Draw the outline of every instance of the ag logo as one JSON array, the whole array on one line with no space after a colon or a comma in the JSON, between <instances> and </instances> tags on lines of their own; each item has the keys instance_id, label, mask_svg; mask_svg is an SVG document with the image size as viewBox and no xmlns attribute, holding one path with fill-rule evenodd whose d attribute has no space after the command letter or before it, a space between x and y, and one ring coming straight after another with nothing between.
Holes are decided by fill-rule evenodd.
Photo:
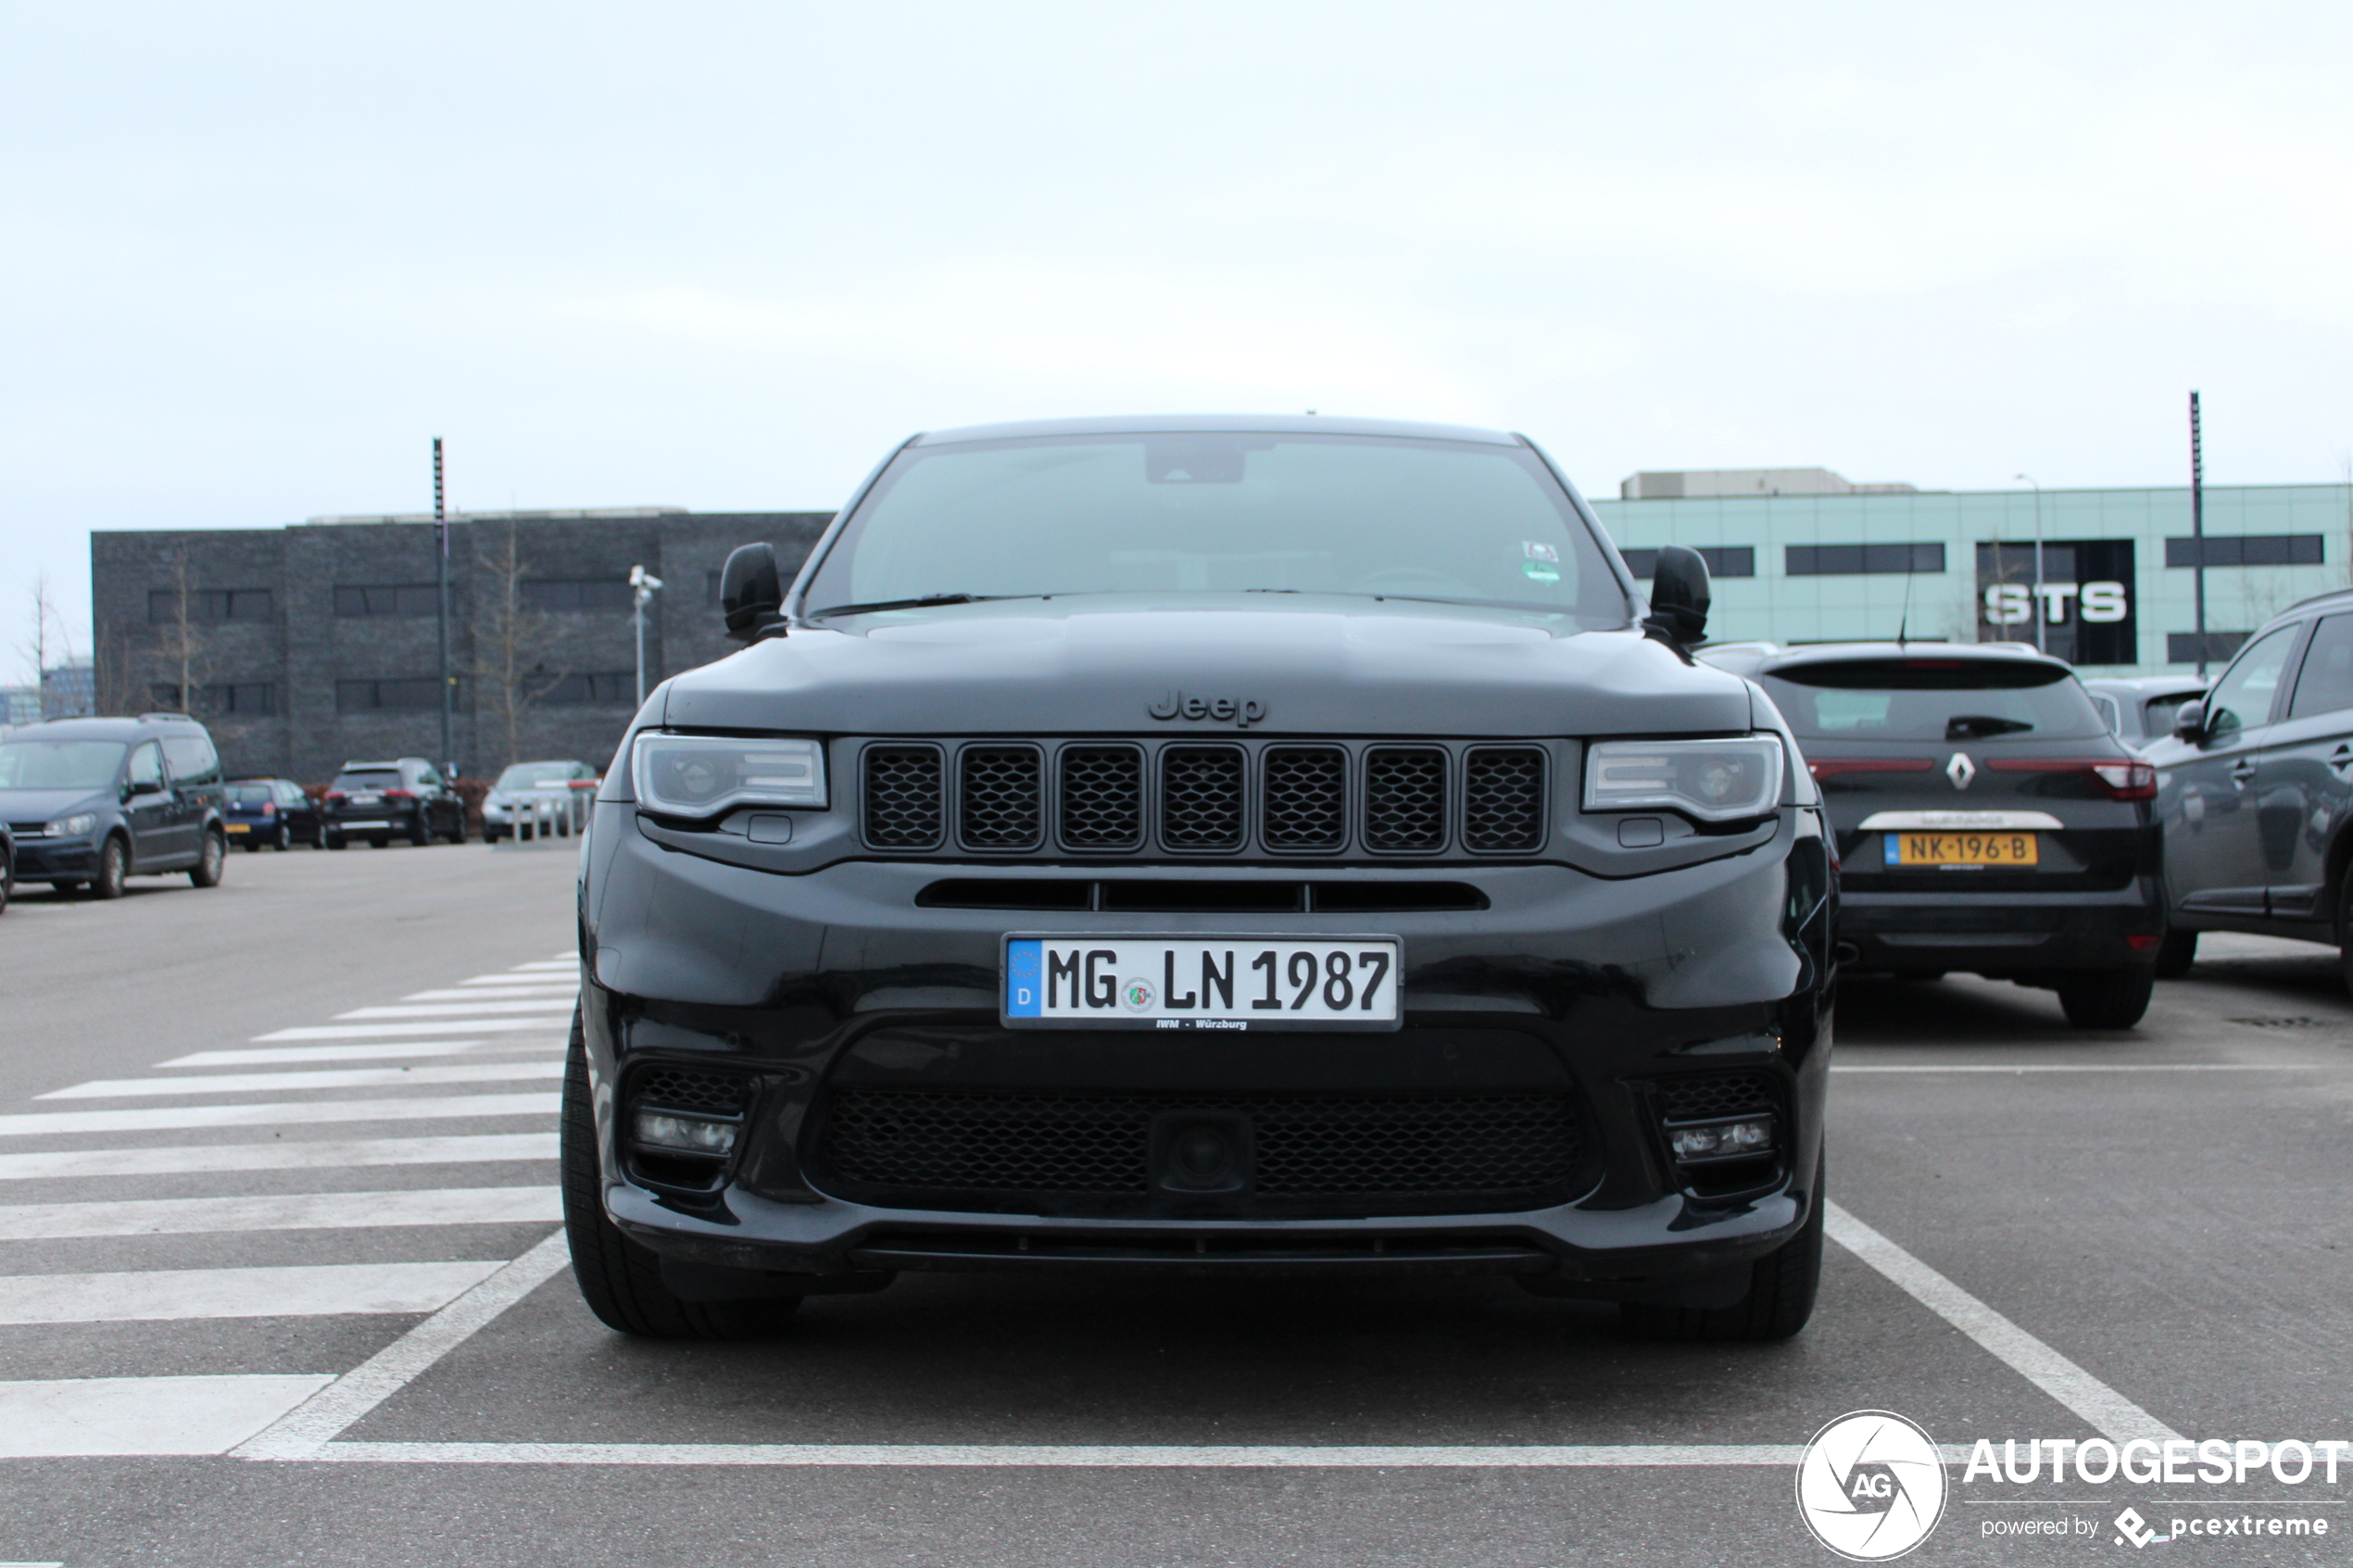
<instances>
[{"instance_id":1,"label":"ag logo","mask_svg":"<svg viewBox=\"0 0 2353 1568\"><path fill-rule=\"evenodd\" d=\"M1914 1423L1889 1412L1865 1410L1843 1416L1823 1427L1807 1445L1798 1468L1796 1492L1800 1516L1817 1538L1836 1554L1856 1562L1881 1562L1899 1557L1923 1541L1940 1520L1948 1495L1945 1473L1933 1441Z\"/></svg>"}]
</instances>

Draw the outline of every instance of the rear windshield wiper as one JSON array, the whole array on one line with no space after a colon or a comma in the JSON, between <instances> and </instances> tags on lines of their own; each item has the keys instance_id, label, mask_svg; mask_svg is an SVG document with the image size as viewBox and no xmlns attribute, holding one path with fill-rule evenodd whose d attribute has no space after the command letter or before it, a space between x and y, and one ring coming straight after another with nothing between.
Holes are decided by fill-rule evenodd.
<instances>
[{"instance_id":1,"label":"rear windshield wiper","mask_svg":"<svg viewBox=\"0 0 2353 1568\"><path fill-rule=\"evenodd\" d=\"M1982 738L2030 731L2035 727L2030 722L1999 717L1978 715L1957 715L1948 719L1944 739L1948 741Z\"/></svg>"}]
</instances>

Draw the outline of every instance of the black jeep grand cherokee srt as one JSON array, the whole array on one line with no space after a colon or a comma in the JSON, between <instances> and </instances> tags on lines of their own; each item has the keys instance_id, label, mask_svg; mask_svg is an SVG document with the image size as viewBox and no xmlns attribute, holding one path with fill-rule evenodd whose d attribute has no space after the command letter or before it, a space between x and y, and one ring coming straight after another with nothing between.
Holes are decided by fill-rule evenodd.
<instances>
[{"instance_id":1,"label":"black jeep grand cherokee srt","mask_svg":"<svg viewBox=\"0 0 2353 1568\"><path fill-rule=\"evenodd\" d=\"M1688 658L1706 611L1705 570L1691 551L1664 552L1650 610L1583 499L1525 438L1477 430L1311 418L1092 420L976 428L914 437L892 454L838 517L786 595L766 545L737 550L723 578L723 608L744 651L665 683L640 711L598 798L579 888L585 987L565 1093L564 1181L575 1275L591 1308L615 1329L675 1337L754 1333L810 1294L877 1289L902 1269L1513 1274L1536 1293L1612 1300L1655 1333L1774 1339L1804 1325L1818 1278L1834 886L1817 794L1780 717L1757 685Z\"/></svg>"}]
</instances>

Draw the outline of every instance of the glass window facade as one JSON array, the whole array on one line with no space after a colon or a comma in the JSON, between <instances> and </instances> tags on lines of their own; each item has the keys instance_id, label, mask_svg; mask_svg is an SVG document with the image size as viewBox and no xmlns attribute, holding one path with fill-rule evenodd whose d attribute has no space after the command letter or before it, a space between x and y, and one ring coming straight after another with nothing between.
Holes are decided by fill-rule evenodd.
<instances>
[{"instance_id":1,"label":"glass window facade","mask_svg":"<svg viewBox=\"0 0 2353 1568\"><path fill-rule=\"evenodd\" d=\"M1764 639L1784 644L1894 637L1901 626L1917 640L2032 642L2102 674L2194 670L2198 651L2193 566L2171 543L2190 537L2190 492L2183 487L2045 491L2020 490L1768 495L1593 501L1594 508L1639 576L1664 544L1746 552L1753 575L1717 572L1708 633L1717 641ZM2353 582L2353 484L2208 486L2204 502L2208 660L2213 670L2271 616L2307 596ZM2033 566L2038 531L2043 544L2039 583Z\"/></svg>"}]
</instances>

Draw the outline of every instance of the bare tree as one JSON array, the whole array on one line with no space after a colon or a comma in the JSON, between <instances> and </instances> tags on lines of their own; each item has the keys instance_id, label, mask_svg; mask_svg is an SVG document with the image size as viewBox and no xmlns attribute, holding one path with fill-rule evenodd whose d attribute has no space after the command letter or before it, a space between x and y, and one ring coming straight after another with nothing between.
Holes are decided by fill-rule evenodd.
<instances>
[{"instance_id":1,"label":"bare tree","mask_svg":"<svg viewBox=\"0 0 2353 1568\"><path fill-rule=\"evenodd\" d=\"M524 606L522 587L529 564L521 551L515 524L509 522L501 544L489 553L477 553L476 563L483 580L472 624L473 669L478 701L494 701L504 739L502 766L521 760L521 733L523 717L533 706L566 678L566 671L547 670L543 656L554 642L552 622Z\"/></svg>"},{"instance_id":2,"label":"bare tree","mask_svg":"<svg viewBox=\"0 0 2353 1568\"><path fill-rule=\"evenodd\" d=\"M100 716L122 715L138 712L148 705L136 678L132 633L128 627L118 626L108 631L101 631L94 642L94 709Z\"/></svg>"},{"instance_id":3,"label":"bare tree","mask_svg":"<svg viewBox=\"0 0 2353 1568\"><path fill-rule=\"evenodd\" d=\"M173 676L177 707L184 712L195 712L199 687L209 670L209 650L203 626L201 591L194 585L194 571L189 551L183 546L170 557L173 612L158 638L158 655L165 671Z\"/></svg>"}]
</instances>

